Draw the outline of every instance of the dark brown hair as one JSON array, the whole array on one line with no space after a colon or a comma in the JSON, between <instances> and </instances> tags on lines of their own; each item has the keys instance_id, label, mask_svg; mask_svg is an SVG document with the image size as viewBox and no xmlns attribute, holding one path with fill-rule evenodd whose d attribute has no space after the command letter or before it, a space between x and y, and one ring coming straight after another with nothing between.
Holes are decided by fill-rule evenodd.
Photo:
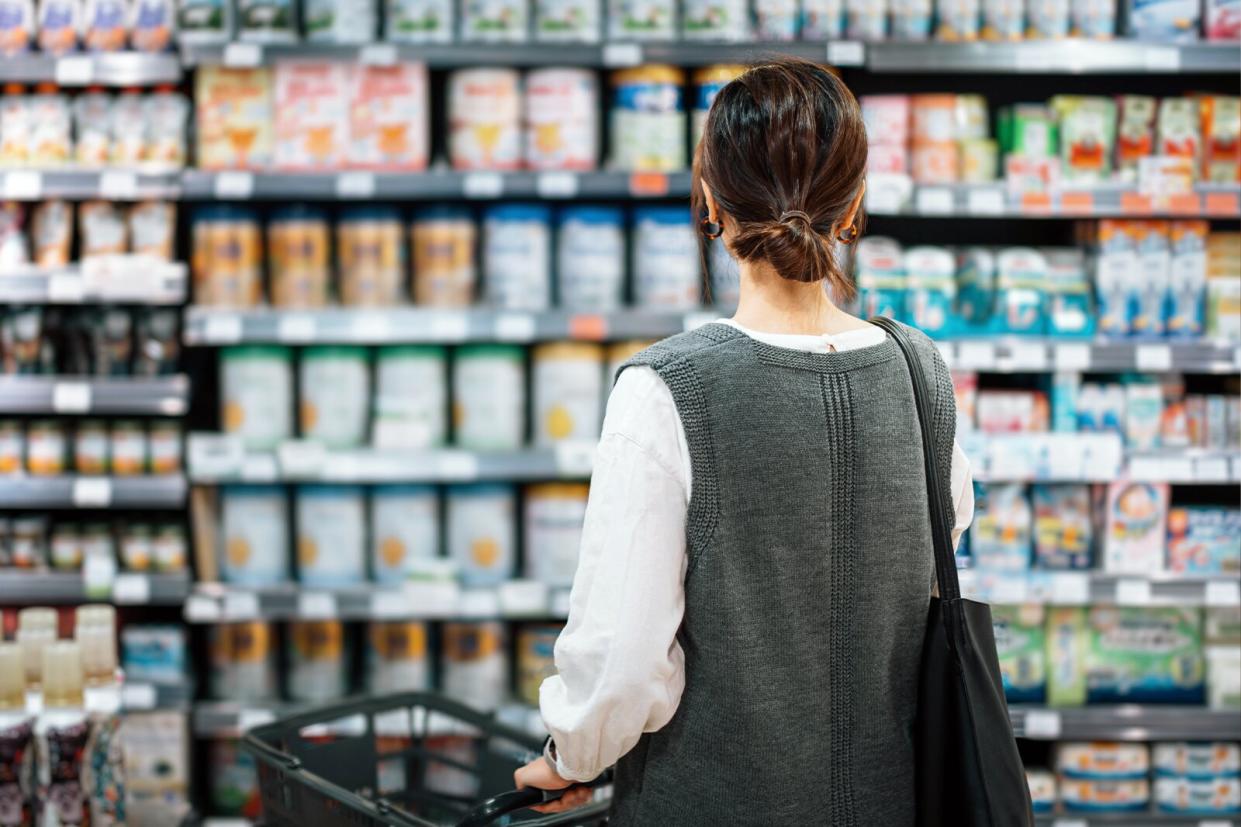
<instances>
[{"instance_id":1,"label":"dark brown hair","mask_svg":"<svg viewBox=\"0 0 1241 827\"><path fill-rule=\"evenodd\" d=\"M784 59L756 65L721 89L710 109L694 162L693 207L699 218L707 214L702 182L709 186L728 229L728 248L741 261L767 260L782 278L803 282L827 281L836 297L851 298L855 289L835 259L833 229L840 223L863 183L867 158L867 136L857 101L845 85L825 67L804 60ZM863 217L860 209L855 222L860 233Z\"/></svg>"}]
</instances>

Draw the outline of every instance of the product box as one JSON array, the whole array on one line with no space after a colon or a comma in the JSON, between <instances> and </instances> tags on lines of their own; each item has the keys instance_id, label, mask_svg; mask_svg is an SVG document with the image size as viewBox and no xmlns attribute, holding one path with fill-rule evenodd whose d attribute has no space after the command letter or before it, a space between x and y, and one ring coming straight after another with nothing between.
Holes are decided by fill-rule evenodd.
<instances>
[{"instance_id":1,"label":"product box","mask_svg":"<svg viewBox=\"0 0 1241 827\"><path fill-rule=\"evenodd\" d=\"M1153 155L1155 140L1155 121L1157 109L1157 100L1149 96L1130 95L1119 97L1119 113L1116 140L1116 165L1122 178L1131 181L1136 179L1138 166L1140 159Z\"/></svg>"},{"instance_id":2,"label":"product box","mask_svg":"<svg viewBox=\"0 0 1241 827\"><path fill-rule=\"evenodd\" d=\"M1192 506L1170 508L1168 519L1168 565L1170 571L1188 574L1241 574L1241 510L1231 508Z\"/></svg>"},{"instance_id":3,"label":"product box","mask_svg":"<svg viewBox=\"0 0 1241 827\"><path fill-rule=\"evenodd\" d=\"M905 296L906 280L903 255L900 244L893 239L876 236L862 239L857 245L855 269L862 314L864 318L880 315L899 320L905 320Z\"/></svg>"},{"instance_id":4,"label":"product box","mask_svg":"<svg viewBox=\"0 0 1241 827\"><path fill-rule=\"evenodd\" d=\"M1197 40L1200 27L1200 4L1194 0L1127 0L1128 34L1135 39L1165 42L1191 42Z\"/></svg>"},{"instance_id":5,"label":"product box","mask_svg":"<svg viewBox=\"0 0 1241 827\"><path fill-rule=\"evenodd\" d=\"M343 167L350 139L349 80L352 67L339 62L317 63L294 61L276 63L274 93L276 112L274 161L276 166L284 169L328 170Z\"/></svg>"},{"instance_id":6,"label":"product box","mask_svg":"<svg viewBox=\"0 0 1241 827\"><path fill-rule=\"evenodd\" d=\"M1048 431L1049 419L1048 403L1045 394L1035 391L1007 390L985 390L978 393L977 410L978 429L987 434L1018 433L1041 433Z\"/></svg>"},{"instance_id":7,"label":"product box","mask_svg":"<svg viewBox=\"0 0 1241 827\"><path fill-rule=\"evenodd\" d=\"M239 69L205 66L195 73L196 92L197 158L199 167L206 169L261 168L271 164L273 147L272 128L273 123L272 76L268 69Z\"/></svg>"},{"instance_id":8,"label":"product box","mask_svg":"<svg viewBox=\"0 0 1241 827\"><path fill-rule=\"evenodd\" d=\"M360 66L353 69L350 79L348 161L351 166L372 169L423 170L427 167L429 155L429 94L426 65L419 63L400 63L392 66Z\"/></svg>"},{"instance_id":9,"label":"product box","mask_svg":"<svg viewBox=\"0 0 1241 827\"><path fill-rule=\"evenodd\" d=\"M1224 645L1208 645L1204 652L1207 664L1208 684L1207 702L1210 707L1216 709L1228 709L1241 711L1241 645L1232 643Z\"/></svg>"},{"instance_id":10,"label":"product box","mask_svg":"<svg viewBox=\"0 0 1241 827\"><path fill-rule=\"evenodd\" d=\"M1091 568L1093 531L1089 486L1065 484L1061 485L1032 485L1031 494L1035 517L1034 564L1036 568L1055 570L1078 570Z\"/></svg>"},{"instance_id":11,"label":"product box","mask_svg":"<svg viewBox=\"0 0 1241 827\"><path fill-rule=\"evenodd\" d=\"M1059 138L1062 173L1067 182L1093 182L1109 177L1115 145L1116 105L1110 98L1060 95L1052 98L1049 105L1059 119Z\"/></svg>"},{"instance_id":12,"label":"product box","mask_svg":"<svg viewBox=\"0 0 1241 827\"><path fill-rule=\"evenodd\" d=\"M1171 255L1167 223L1159 221L1144 221L1133 223L1139 270L1138 280L1129 287L1129 300L1133 308L1131 323L1131 333L1136 336L1149 337L1161 337L1164 332L1166 305L1169 294Z\"/></svg>"},{"instance_id":13,"label":"product box","mask_svg":"<svg viewBox=\"0 0 1241 827\"><path fill-rule=\"evenodd\" d=\"M1241 0L1206 0L1205 4L1206 32L1207 39L1215 41L1236 40L1241 40Z\"/></svg>"},{"instance_id":14,"label":"product box","mask_svg":"<svg viewBox=\"0 0 1241 827\"><path fill-rule=\"evenodd\" d=\"M1054 607L1048 610L1048 703L1053 706L1077 706L1085 704L1146 703L1201 704L1206 696L1206 669L1202 649L1201 614L1196 608L1141 608L1096 606L1087 608Z\"/></svg>"},{"instance_id":15,"label":"product box","mask_svg":"<svg viewBox=\"0 0 1241 827\"><path fill-rule=\"evenodd\" d=\"M984 247L968 247L959 252L957 260L957 281L958 313L963 323L976 326L985 331L985 326L989 324L994 311L996 264L994 252Z\"/></svg>"},{"instance_id":16,"label":"product box","mask_svg":"<svg viewBox=\"0 0 1241 827\"><path fill-rule=\"evenodd\" d=\"M1032 512L1022 484L1001 484L988 486L985 496L979 504L971 529L971 552L977 568L992 571L1024 571L1030 568L1033 523Z\"/></svg>"},{"instance_id":17,"label":"product box","mask_svg":"<svg viewBox=\"0 0 1241 827\"><path fill-rule=\"evenodd\" d=\"M122 719L119 736L123 761L125 808L125 824L134 825L179 824L189 815L189 761L190 743L186 714L176 711L154 712L127 712Z\"/></svg>"},{"instance_id":18,"label":"product box","mask_svg":"<svg viewBox=\"0 0 1241 827\"><path fill-rule=\"evenodd\" d=\"M1026 769L1026 777L1034 812L1045 814L1053 811L1057 800L1057 786L1054 774L1044 769Z\"/></svg>"},{"instance_id":19,"label":"product box","mask_svg":"<svg viewBox=\"0 0 1241 827\"><path fill-rule=\"evenodd\" d=\"M1024 703L1043 704L1046 693L1046 648L1044 630L1044 608L1038 605L1021 606L992 606L992 619L996 645L1006 699L1010 703Z\"/></svg>"},{"instance_id":20,"label":"product box","mask_svg":"<svg viewBox=\"0 0 1241 827\"><path fill-rule=\"evenodd\" d=\"M1155 779L1155 796L1157 806L1162 810L1175 813L1189 813L1199 815L1241 813L1241 777L1197 779L1182 777L1159 777Z\"/></svg>"},{"instance_id":21,"label":"product box","mask_svg":"<svg viewBox=\"0 0 1241 827\"><path fill-rule=\"evenodd\" d=\"M1062 777L1091 780L1125 780L1145 778L1150 770L1150 749L1146 744L1113 742L1065 742L1058 745L1056 752L1056 768Z\"/></svg>"},{"instance_id":22,"label":"product box","mask_svg":"<svg viewBox=\"0 0 1241 827\"><path fill-rule=\"evenodd\" d=\"M1059 784L1061 799L1066 811L1073 812L1107 813L1140 811L1149 808L1150 794L1149 780L1144 779L1122 780L1086 780L1061 778Z\"/></svg>"},{"instance_id":23,"label":"product box","mask_svg":"<svg viewBox=\"0 0 1241 827\"><path fill-rule=\"evenodd\" d=\"M1081 374L1074 371L1058 371L1053 376L1051 393L1052 431L1056 433L1075 433L1078 429L1077 417L1081 387Z\"/></svg>"},{"instance_id":24,"label":"product box","mask_svg":"<svg viewBox=\"0 0 1241 827\"><path fill-rule=\"evenodd\" d=\"M1150 575L1162 571L1164 566L1164 552L1169 493L1169 486L1165 483L1122 481L1110 483L1107 487L1105 521L1105 534L1103 540L1102 569L1110 573Z\"/></svg>"},{"instance_id":25,"label":"product box","mask_svg":"<svg viewBox=\"0 0 1241 827\"><path fill-rule=\"evenodd\" d=\"M907 288L905 303L907 316L911 324L933 338L950 337L956 330L954 309L956 296L955 263L952 253L944 247L918 246L907 249L903 257Z\"/></svg>"},{"instance_id":26,"label":"product box","mask_svg":"<svg viewBox=\"0 0 1241 827\"><path fill-rule=\"evenodd\" d=\"M1074 36L1079 37L1099 39L1111 39L1116 33L1117 0L1071 0L1071 16Z\"/></svg>"},{"instance_id":27,"label":"product box","mask_svg":"<svg viewBox=\"0 0 1241 827\"><path fill-rule=\"evenodd\" d=\"M951 375L953 382L957 416L957 426L956 430L958 435L972 432L975 428L978 388L978 374L971 371L953 371Z\"/></svg>"},{"instance_id":28,"label":"product box","mask_svg":"<svg viewBox=\"0 0 1241 827\"><path fill-rule=\"evenodd\" d=\"M1200 98L1202 129L1202 179L1209 182L1234 183L1241 179L1241 98L1228 96L1206 95ZM1241 17L1241 5L1236 10Z\"/></svg>"},{"instance_id":29,"label":"product box","mask_svg":"<svg viewBox=\"0 0 1241 827\"><path fill-rule=\"evenodd\" d=\"M1196 161L1200 158L1201 140L1200 106L1197 100L1190 98L1169 97L1161 99L1158 110L1156 155L1184 157Z\"/></svg>"},{"instance_id":30,"label":"product box","mask_svg":"<svg viewBox=\"0 0 1241 827\"><path fill-rule=\"evenodd\" d=\"M1003 154L1039 158L1049 158L1057 155L1058 141L1057 123L1055 117L1048 107L1038 104L1016 104L999 110L997 125L997 136Z\"/></svg>"},{"instance_id":31,"label":"product box","mask_svg":"<svg viewBox=\"0 0 1241 827\"><path fill-rule=\"evenodd\" d=\"M1241 776L1241 745L1228 742L1171 742L1153 744L1153 767L1158 776L1179 776L1198 779L1209 779L1221 776Z\"/></svg>"},{"instance_id":32,"label":"product box","mask_svg":"<svg viewBox=\"0 0 1241 827\"><path fill-rule=\"evenodd\" d=\"M1135 451L1150 451L1158 446L1164 400L1161 386L1154 382L1132 382L1125 385L1125 437L1128 448Z\"/></svg>"},{"instance_id":33,"label":"product box","mask_svg":"<svg viewBox=\"0 0 1241 827\"><path fill-rule=\"evenodd\" d=\"M1131 331L1134 305L1133 296L1140 273L1136 234L1133 222L1107 219L1099 221L1094 275L1095 279L1099 333L1110 336L1125 336Z\"/></svg>"},{"instance_id":34,"label":"product box","mask_svg":"<svg viewBox=\"0 0 1241 827\"><path fill-rule=\"evenodd\" d=\"M1002 332L1040 335L1046 330L1046 296L1045 291L1048 279L1048 266L1045 257L1038 251L1031 248L1015 247L1003 250L997 257L997 269L996 284L997 289L996 306L1002 326Z\"/></svg>"},{"instance_id":35,"label":"product box","mask_svg":"<svg viewBox=\"0 0 1241 827\"><path fill-rule=\"evenodd\" d=\"M1095 333L1095 320L1091 298L1091 286L1087 277L1085 257L1079 248L1051 248L1042 251L1047 263L1048 288L1047 293L1047 334L1058 338L1086 337Z\"/></svg>"},{"instance_id":36,"label":"product box","mask_svg":"<svg viewBox=\"0 0 1241 827\"><path fill-rule=\"evenodd\" d=\"M180 685L186 681L188 669L184 627L169 625L146 625L126 624L121 631L121 661L127 680L165 685Z\"/></svg>"},{"instance_id":37,"label":"product box","mask_svg":"<svg viewBox=\"0 0 1241 827\"><path fill-rule=\"evenodd\" d=\"M1206 246L1209 233L1209 224L1205 221L1172 221L1170 227L1171 255L1169 269L1166 333L1172 337L1197 338L1201 336L1204 325L1204 307L1207 265Z\"/></svg>"}]
</instances>

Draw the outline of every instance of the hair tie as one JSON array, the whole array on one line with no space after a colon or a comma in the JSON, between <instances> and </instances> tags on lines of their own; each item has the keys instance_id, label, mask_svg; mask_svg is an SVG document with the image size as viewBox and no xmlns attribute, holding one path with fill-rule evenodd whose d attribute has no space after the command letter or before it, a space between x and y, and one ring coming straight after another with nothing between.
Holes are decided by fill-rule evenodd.
<instances>
[{"instance_id":1,"label":"hair tie","mask_svg":"<svg viewBox=\"0 0 1241 827\"><path fill-rule=\"evenodd\" d=\"M805 221L808 225L812 225L813 222L809 214L800 210L787 210L782 212L779 218L779 222L782 223L786 222L789 218L800 218Z\"/></svg>"}]
</instances>

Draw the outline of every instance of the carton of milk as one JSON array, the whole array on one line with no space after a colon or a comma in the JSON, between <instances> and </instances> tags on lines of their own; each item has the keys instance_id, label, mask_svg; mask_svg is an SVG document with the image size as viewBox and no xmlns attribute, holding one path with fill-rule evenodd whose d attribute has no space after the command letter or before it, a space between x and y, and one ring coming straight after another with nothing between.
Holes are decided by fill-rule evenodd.
<instances>
[{"instance_id":1,"label":"carton of milk","mask_svg":"<svg viewBox=\"0 0 1241 827\"><path fill-rule=\"evenodd\" d=\"M1130 221L1104 220L1099 223L1097 253L1095 263L1095 276L1098 328L1103 335L1126 336L1131 330L1131 308L1129 287L1137 280L1139 267L1136 240Z\"/></svg>"}]
</instances>

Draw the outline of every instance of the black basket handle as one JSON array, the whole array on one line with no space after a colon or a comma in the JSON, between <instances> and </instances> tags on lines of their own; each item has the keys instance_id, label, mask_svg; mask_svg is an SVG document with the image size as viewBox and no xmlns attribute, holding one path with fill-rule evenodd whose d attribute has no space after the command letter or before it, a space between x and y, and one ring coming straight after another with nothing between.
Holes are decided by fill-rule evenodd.
<instances>
[{"instance_id":1,"label":"black basket handle","mask_svg":"<svg viewBox=\"0 0 1241 827\"><path fill-rule=\"evenodd\" d=\"M457 822L456 827L485 827L504 815L523 809L557 800L570 790L580 786L595 787L610 783L612 774L610 770L594 780L583 784L576 784L560 790L545 790L531 787L502 793L483 802L468 813L461 821Z\"/></svg>"}]
</instances>

